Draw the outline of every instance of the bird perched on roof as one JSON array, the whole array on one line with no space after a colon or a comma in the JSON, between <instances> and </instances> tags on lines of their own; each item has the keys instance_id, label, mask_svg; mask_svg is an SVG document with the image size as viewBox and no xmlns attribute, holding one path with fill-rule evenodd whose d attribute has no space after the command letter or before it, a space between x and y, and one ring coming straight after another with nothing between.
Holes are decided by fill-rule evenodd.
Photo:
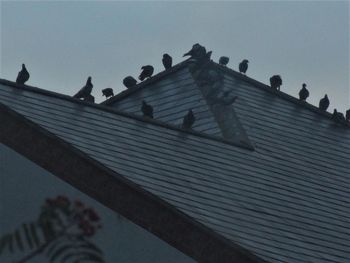
<instances>
[{"instance_id":1,"label":"bird perched on roof","mask_svg":"<svg viewBox=\"0 0 350 263\"><path fill-rule=\"evenodd\" d=\"M182 128L187 129L191 129L192 125L194 124L196 119L194 115L192 110L190 109L186 115L185 115L183 119Z\"/></svg>"},{"instance_id":2,"label":"bird perched on roof","mask_svg":"<svg viewBox=\"0 0 350 263\"><path fill-rule=\"evenodd\" d=\"M279 75L275 75L270 78L270 82L271 88L278 90L280 90L280 86L282 85L282 80L280 76Z\"/></svg>"},{"instance_id":3,"label":"bird perched on roof","mask_svg":"<svg viewBox=\"0 0 350 263\"><path fill-rule=\"evenodd\" d=\"M131 76L128 76L124 78L123 81L124 86L128 88L134 87L137 83L137 80Z\"/></svg>"},{"instance_id":4,"label":"bird perched on roof","mask_svg":"<svg viewBox=\"0 0 350 263\"><path fill-rule=\"evenodd\" d=\"M299 99L302 101L306 101L306 100L309 96L309 92L306 88L307 85L304 83L302 84L302 88L299 92Z\"/></svg>"},{"instance_id":5,"label":"bird perched on roof","mask_svg":"<svg viewBox=\"0 0 350 263\"><path fill-rule=\"evenodd\" d=\"M207 55L207 53L205 47L201 46L201 45L197 43L193 45L191 50L184 54L183 57L188 56L189 56L194 59L201 59L206 57Z\"/></svg>"},{"instance_id":6,"label":"bird perched on roof","mask_svg":"<svg viewBox=\"0 0 350 263\"><path fill-rule=\"evenodd\" d=\"M77 98L79 99L81 98L86 99L90 95L92 91L93 85L91 81L91 77L89 76L85 85L85 86L80 89L73 97L73 98Z\"/></svg>"},{"instance_id":7,"label":"bird perched on roof","mask_svg":"<svg viewBox=\"0 0 350 263\"><path fill-rule=\"evenodd\" d=\"M95 101L94 95L93 97L90 93L89 95L83 98L83 100L89 102L94 103Z\"/></svg>"},{"instance_id":8,"label":"bird perched on roof","mask_svg":"<svg viewBox=\"0 0 350 263\"><path fill-rule=\"evenodd\" d=\"M332 116L332 119L337 122L345 122L345 118L343 113L339 112L338 112L335 108Z\"/></svg>"},{"instance_id":9,"label":"bird perched on roof","mask_svg":"<svg viewBox=\"0 0 350 263\"><path fill-rule=\"evenodd\" d=\"M229 57L223 56L221 56L219 60L219 64L223 66L227 66L227 65L229 62Z\"/></svg>"},{"instance_id":10,"label":"bird perched on roof","mask_svg":"<svg viewBox=\"0 0 350 263\"><path fill-rule=\"evenodd\" d=\"M110 97L114 96L114 93L112 88L106 88L102 90L103 97L104 95L106 98L106 99Z\"/></svg>"},{"instance_id":11,"label":"bird perched on roof","mask_svg":"<svg viewBox=\"0 0 350 263\"><path fill-rule=\"evenodd\" d=\"M245 74L248 68L248 63L250 62L246 59L244 59L239 65L239 72Z\"/></svg>"},{"instance_id":12,"label":"bird perched on roof","mask_svg":"<svg viewBox=\"0 0 350 263\"><path fill-rule=\"evenodd\" d=\"M321 99L319 103L319 109L325 111L328 109L330 102L328 98L327 94L325 94L324 98Z\"/></svg>"},{"instance_id":13,"label":"bird perched on roof","mask_svg":"<svg viewBox=\"0 0 350 263\"><path fill-rule=\"evenodd\" d=\"M22 68L20 72L19 72L17 77L16 79L16 83L19 84L23 84L27 81L29 80L30 76L30 75L25 66L25 64L22 64Z\"/></svg>"},{"instance_id":14,"label":"bird perched on roof","mask_svg":"<svg viewBox=\"0 0 350 263\"><path fill-rule=\"evenodd\" d=\"M142 103L141 110L143 114L144 118L145 117L153 118L153 108L152 106L148 104L143 100Z\"/></svg>"},{"instance_id":15,"label":"bird perched on roof","mask_svg":"<svg viewBox=\"0 0 350 263\"><path fill-rule=\"evenodd\" d=\"M162 62L164 67L166 70L171 68L172 66L172 58L171 56L167 54L163 54Z\"/></svg>"},{"instance_id":16,"label":"bird perched on roof","mask_svg":"<svg viewBox=\"0 0 350 263\"><path fill-rule=\"evenodd\" d=\"M139 77L139 78L142 82L145 78L150 78L152 75L154 71L154 70L153 66L150 65L146 65L141 67L142 71Z\"/></svg>"},{"instance_id":17,"label":"bird perched on roof","mask_svg":"<svg viewBox=\"0 0 350 263\"><path fill-rule=\"evenodd\" d=\"M205 59L209 61L211 59L212 51L210 51L206 53L205 58Z\"/></svg>"},{"instance_id":18,"label":"bird perched on roof","mask_svg":"<svg viewBox=\"0 0 350 263\"><path fill-rule=\"evenodd\" d=\"M346 121L350 122L350 110L349 108L346 112Z\"/></svg>"}]
</instances>

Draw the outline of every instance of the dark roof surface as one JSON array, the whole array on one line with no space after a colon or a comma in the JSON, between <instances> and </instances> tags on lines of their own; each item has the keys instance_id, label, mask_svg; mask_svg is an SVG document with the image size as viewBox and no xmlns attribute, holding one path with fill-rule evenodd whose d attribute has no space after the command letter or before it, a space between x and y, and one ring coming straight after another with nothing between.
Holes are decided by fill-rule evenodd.
<instances>
[{"instance_id":1,"label":"dark roof surface","mask_svg":"<svg viewBox=\"0 0 350 263\"><path fill-rule=\"evenodd\" d=\"M198 68L202 72L200 76L207 75L207 71L215 65L213 63L209 63L211 67L197 67L190 59L177 65L172 69L159 73L152 78L139 84L131 89L127 89L110 99L102 103L124 112L128 112L137 115L142 115L141 108L143 99L149 104L153 106L155 119L180 127L184 117L190 109L193 111L196 120L192 128L193 130L219 138L223 138L241 146L253 148L246 134L234 109L231 104L227 105L223 103L219 103L208 100L207 92L212 88L210 84L201 85L200 78L195 77L194 68ZM223 79L218 82L218 86L223 90L228 91L231 89L225 89Z\"/></svg>"},{"instance_id":2,"label":"dark roof surface","mask_svg":"<svg viewBox=\"0 0 350 263\"><path fill-rule=\"evenodd\" d=\"M0 102L22 114L107 166L173 205L181 211L227 238L241 245L270 262L347 262L350 258L350 161L350 129L331 120L327 114L320 113L311 106L303 106L282 94L268 91L251 81L246 81L225 69L225 86L240 97L233 106L256 151L252 151L215 140L148 122L86 104L27 90L0 85Z\"/></svg>"}]
</instances>

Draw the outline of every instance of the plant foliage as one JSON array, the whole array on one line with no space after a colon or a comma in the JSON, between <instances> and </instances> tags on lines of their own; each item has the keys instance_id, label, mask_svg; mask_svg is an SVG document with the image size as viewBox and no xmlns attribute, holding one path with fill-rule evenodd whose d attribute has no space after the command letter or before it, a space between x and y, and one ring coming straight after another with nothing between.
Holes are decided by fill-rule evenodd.
<instances>
[{"instance_id":1,"label":"plant foliage","mask_svg":"<svg viewBox=\"0 0 350 263\"><path fill-rule=\"evenodd\" d=\"M17 261L17 263L23 263L40 254L45 255L50 263L72 263L93 262L104 263L103 252L94 244L90 240L95 234L97 229L101 228L100 219L97 213L91 208L87 207L77 199L74 203L64 196L59 196L54 199L47 199L42 207L38 218L36 221L24 223L12 233L6 234L0 238L0 255L6 252L11 253L19 253L17 252L27 253L25 257Z\"/></svg>"}]
</instances>

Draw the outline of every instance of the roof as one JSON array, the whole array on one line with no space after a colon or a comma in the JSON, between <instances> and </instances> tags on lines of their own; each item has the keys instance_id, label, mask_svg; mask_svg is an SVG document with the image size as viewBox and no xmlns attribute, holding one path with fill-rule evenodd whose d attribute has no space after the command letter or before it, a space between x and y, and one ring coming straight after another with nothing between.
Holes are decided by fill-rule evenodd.
<instances>
[{"instance_id":1,"label":"roof","mask_svg":"<svg viewBox=\"0 0 350 263\"><path fill-rule=\"evenodd\" d=\"M268 262L344 262L350 259L350 221L350 161L350 129L331 120L330 114L321 112L313 106L300 102L283 93L273 91L264 85L223 67L224 88L230 89L239 97L233 107L253 146L255 151L194 131L188 132L175 127L116 111L108 107L93 105L24 87L14 87L3 81L0 90L0 102L4 104L69 143L95 160L174 207L179 211L234 244L238 244Z\"/></svg>"}]
</instances>

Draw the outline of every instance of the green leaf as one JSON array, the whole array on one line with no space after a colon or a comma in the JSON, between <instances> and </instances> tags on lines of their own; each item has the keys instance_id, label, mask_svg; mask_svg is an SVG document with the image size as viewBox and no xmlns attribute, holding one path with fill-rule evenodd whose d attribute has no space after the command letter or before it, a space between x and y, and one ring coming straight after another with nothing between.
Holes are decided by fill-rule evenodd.
<instances>
[{"instance_id":1,"label":"green leaf","mask_svg":"<svg viewBox=\"0 0 350 263\"><path fill-rule=\"evenodd\" d=\"M50 262L53 262L60 256L65 252L71 249L76 249L70 244L68 245L64 245L60 247L56 250L55 251L50 258Z\"/></svg>"},{"instance_id":2,"label":"green leaf","mask_svg":"<svg viewBox=\"0 0 350 263\"><path fill-rule=\"evenodd\" d=\"M95 251L96 252L102 255L103 253L101 249L100 249L94 244L84 239L82 239L82 242L84 242L77 247L82 248L84 248Z\"/></svg>"},{"instance_id":3,"label":"green leaf","mask_svg":"<svg viewBox=\"0 0 350 263\"><path fill-rule=\"evenodd\" d=\"M46 255L49 257L51 257L53 252L55 251L58 246L62 245L67 242L64 238L63 236L62 238L60 238L56 240L50 245L49 246L47 250Z\"/></svg>"},{"instance_id":4,"label":"green leaf","mask_svg":"<svg viewBox=\"0 0 350 263\"><path fill-rule=\"evenodd\" d=\"M16 230L14 235L17 245L18 248L22 251L24 251L24 247L21 236L19 230Z\"/></svg>"},{"instance_id":5,"label":"green leaf","mask_svg":"<svg viewBox=\"0 0 350 263\"><path fill-rule=\"evenodd\" d=\"M90 252L74 252L72 253L66 254L61 260L60 262L62 263L69 262L72 258L79 257L73 262L77 262L78 263L84 261L82 260L86 260L96 262L103 263L105 262L103 258L98 255L95 254Z\"/></svg>"},{"instance_id":6,"label":"green leaf","mask_svg":"<svg viewBox=\"0 0 350 263\"><path fill-rule=\"evenodd\" d=\"M47 242L51 241L54 237L55 235L51 224L50 221L41 221L39 225L42 231L46 242Z\"/></svg>"},{"instance_id":7,"label":"green leaf","mask_svg":"<svg viewBox=\"0 0 350 263\"><path fill-rule=\"evenodd\" d=\"M27 224L24 223L22 226L23 230L24 230L24 234L27 241L27 243L30 249L33 249L34 246L32 241L31 236L29 232L29 228Z\"/></svg>"},{"instance_id":8,"label":"green leaf","mask_svg":"<svg viewBox=\"0 0 350 263\"><path fill-rule=\"evenodd\" d=\"M37 234L36 229L36 225L33 223L31 223L30 226L30 232L33 240L37 248L38 247L40 246L40 241Z\"/></svg>"}]
</instances>

